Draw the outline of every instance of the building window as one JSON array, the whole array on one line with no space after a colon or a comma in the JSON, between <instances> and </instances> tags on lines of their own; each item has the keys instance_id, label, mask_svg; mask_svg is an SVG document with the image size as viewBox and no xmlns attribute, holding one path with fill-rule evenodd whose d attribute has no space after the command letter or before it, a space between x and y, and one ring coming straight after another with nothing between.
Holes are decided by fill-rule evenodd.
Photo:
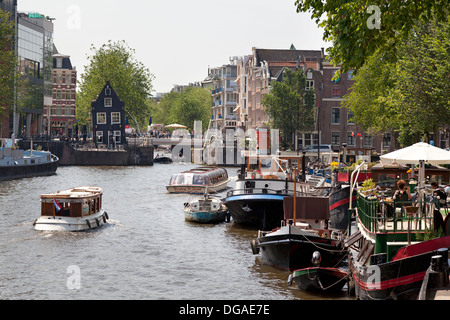
<instances>
[{"instance_id":1,"label":"building window","mask_svg":"<svg viewBox=\"0 0 450 320\"><path fill-rule=\"evenodd\" d=\"M114 131L114 141L117 143L121 143L121 131Z\"/></svg>"},{"instance_id":2,"label":"building window","mask_svg":"<svg viewBox=\"0 0 450 320\"><path fill-rule=\"evenodd\" d=\"M340 133L338 132L332 132L331 140L331 144L334 145L340 145Z\"/></svg>"},{"instance_id":3,"label":"building window","mask_svg":"<svg viewBox=\"0 0 450 320\"><path fill-rule=\"evenodd\" d=\"M97 113L97 124L106 124L106 113Z\"/></svg>"},{"instance_id":4,"label":"building window","mask_svg":"<svg viewBox=\"0 0 450 320\"><path fill-rule=\"evenodd\" d=\"M106 96L110 96L111 94L111 89L110 88L106 88L105 90L105 94Z\"/></svg>"},{"instance_id":5,"label":"building window","mask_svg":"<svg viewBox=\"0 0 450 320\"><path fill-rule=\"evenodd\" d=\"M62 98L62 91L61 90L57 90L56 96L56 100L57 99L61 100Z\"/></svg>"},{"instance_id":6,"label":"building window","mask_svg":"<svg viewBox=\"0 0 450 320\"><path fill-rule=\"evenodd\" d=\"M386 147L390 147L391 145L391 134L389 133L384 133L383 138L383 146Z\"/></svg>"},{"instance_id":7,"label":"building window","mask_svg":"<svg viewBox=\"0 0 450 320\"><path fill-rule=\"evenodd\" d=\"M355 137L353 132L348 132L347 135L347 145L350 146L354 146L355 144Z\"/></svg>"},{"instance_id":8,"label":"building window","mask_svg":"<svg viewBox=\"0 0 450 320\"><path fill-rule=\"evenodd\" d=\"M57 64L57 68L61 69L62 67L62 62L63 62L61 58L57 58L59 59L56 59Z\"/></svg>"},{"instance_id":9,"label":"building window","mask_svg":"<svg viewBox=\"0 0 450 320\"><path fill-rule=\"evenodd\" d=\"M332 124L340 124L340 108L332 108L332 118L331 120Z\"/></svg>"},{"instance_id":10,"label":"building window","mask_svg":"<svg viewBox=\"0 0 450 320\"><path fill-rule=\"evenodd\" d=\"M332 96L333 98L337 98L341 97L341 91L339 86L333 86L332 89Z\"/></svg>"},{"instance_id":11,"label":"building window","mask_svg":"<svg viewBox=\"0 0 450 320\"><path fill-rule=\"evenodd\" d=\"M364 135L364 146L367 147L372 147L373 145L373 137L371 135L365 134Z\"/></svg>"},{"instance_id":12,"label":"building window","mask_svg":"<svg viewBox=\"0 0 450 320\"><path fill-rule=\"evenodd\" d=\"M71 91L67 91L69 90L65 91L65 99L67 100L71 100Z\"/></svg>"},{"instance_id":13,"label":"building window","mask_svg":"<svg viewBox=\"0 0 450 320\"><path fill-rule=\"evenodd\" d=\"M120 124L121 122L121 117L120 112L112 112L111 115L111 123L114 124Z\"/></svg>"},{"instance_id":14,"label":"building window","mask_svg":"<svg viewBox=\"0 0 450 320\"><path fill-rule=\"evenodd\" d=\"M349 110L348 113L348 121L347 119L348 124L354 124L353 118L354 116L353 112Z\"/></svg>"},{"instance_id":15,"label":"building window","mask_svg":"<svg viewBox=\"0 0 450 320\"><path fill-rule=\"evenodd\" d=\"M313 90L314 88L314 81L306 81L306 90Z\"/></svg>"},{"instance_id":16,"label":"building window","mask_svg":"<svg viewBox=\"0 0 450 320\"><path fill-rule=\"evenodd\" d=\"M105 107L112 107L112 98L106 98L105 97L104 102Z\"/></svg>"},{"instance_id":17,"label":"building window","mask_svg":"<svg viewBox=\"0 0 450 320\"><path fill-rule=\"evenodd\" d=\"M103 135L103 131L97 131L96 133L97 141L98 143L102 143L104 142Z\"/></svg>"},{"instance_id":18,"label":"building window","mask_svg":"<svg viewBox=\"0 0 450 320\"><path fill-rule=\"evenodd\" d=\"M236 103L237 101L237 95L233 93L227 93L227 102L230 103Z\"/></svg>"},{"instance_id":19,"label":"building window","mask_svg":"<svg viewBox=\"0 0 450 320\"><path fill-rule=\"evenodd\" d=\"M354 70L351 70L347 72L347 79L350 80L354 80L355 78L354 74Z\"/></svg>"},{"instance_id":20,"label":"building window","mask_svg":"<svg viewBox=\"0 0 450 320\"><path fill-rule=\"evenodd\" d=\"M307 74L307 79L313 79L313 72L312 71L308 71Z\"/></svg>"}]
</instances>

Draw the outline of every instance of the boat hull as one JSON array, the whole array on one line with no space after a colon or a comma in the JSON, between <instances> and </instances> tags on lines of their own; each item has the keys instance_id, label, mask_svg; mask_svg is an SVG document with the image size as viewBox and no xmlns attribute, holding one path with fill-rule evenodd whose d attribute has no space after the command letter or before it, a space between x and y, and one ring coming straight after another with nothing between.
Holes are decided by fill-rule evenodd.
<instances>
[{"instance_id":1,"label":"boat hull","mask_svg":"<svg viewBox=\"0 0 450 320\"><path fill-rule=\"evenodd\" d=\"M355 294L358 299L363 300L413 300L417 299L419 292L427 270L430 267L431 257L437 254L437 250L444 248L450 248L450 236L427 241L414 245L417 249L423 246L427 251L422 253L408 256L404 258L374 265L363 265L358 260L356 250L350 250L350 263L352 275L355 283Z\"/></svg>"},{"instance_id":2,"label":"boat hull","mask_svg":"<svg viewBox=\"0 0 450 320\"><path fill-rule=\"evenodd\" d=\"M54 217L41 217L37 219L34 223L34 229L38 231L45 231L58 232L67 231L71 232L84 231L97 228L107 224L108 216L106 212L102 208L102 210L95 214L79 218L71 217L62 217L58 216Z\"/></svg>"},{"instance_id":3,"label":"boat hull","mask_svg":"<svg viewBox=\"0 0 450 320\"><path fill-rule=\"evenodd\" d=\"M282 269L293 270L314 266L311 260L314 252L318 251L321 255L321 265L329 267L334 267L340 263L346 254L342 242L336 239L326 238L306 232L299 234L288 233L284 234L260 237L257 241L257 245L260 250L262 258L270 264Z\"/></svg>"},{"instance_id":4,"label":"boat hull","mask_svg":"<svg viewBox=\"0 0 450 320\"><path fill-rule=\"evenodd\" d=\"M268 231L280 226L281 222L284 218L284 214L283 199L288 195L264 194L244 194L240 195L234 195L226 198L225 202L224 202L227 207L234 222L245 226L260 229L258 230Z\"/></svg>"},{"instance_id":5,"label":"boat hull","mask_svg":"<svg viewBox=\"0 0 450 320\"><path fill-rule=\"evenodd\" d=\"M55 161L47 163L39 164L27 165L11 166L0 166L0 180L4 181L42 176L47 176L54 175L57 170L57 162Z\"/></svg>"},{"instance_id":6,"label":"boat hull","mask_svg":"<svg viewBox=\"0 0 450 320\"><path fill-rule=\"evenodd\" d=\"M314 267L296 270L292 273L292 279L296 284L300 290L306 291L319 292L336 292L341 291L346 282L347 277L347 273L339 269L335 268L329 268Z\"/></svg>"},{"instance_id":7,"label":"boat hull","mask_svg":"<svg viewBox=\"0 0 450 320\"><path fill-rule=\"evenodd\" d=\"M329 224L330 228L342 230L347 230L349 223L349 213L350 191L350 187L348 186L344 187L338 186L333 189L331 195L330 193ZM356 202L356 193L351 201Z\"/></svg>"},{"instance_id":8,"label":"boat hull","mask_svg":"<svg viewBox=\"0 0 450 320\"><path fill-rule=\"evenodd\" d=\"M192 222L206 224L220 223L226 221L227 215L227 211L225 210L226 211L210 212L189 212L185 211L185 220L189 222Z\"/></svg>"}]
</instances>

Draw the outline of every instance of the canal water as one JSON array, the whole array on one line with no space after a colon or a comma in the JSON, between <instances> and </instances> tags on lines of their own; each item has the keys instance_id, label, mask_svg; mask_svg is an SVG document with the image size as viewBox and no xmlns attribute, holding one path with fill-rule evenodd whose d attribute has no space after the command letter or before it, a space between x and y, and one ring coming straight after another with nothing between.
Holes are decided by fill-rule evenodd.
<instances>
[{"instance_id":1,"label":"canal water","mask_svg":"<svg viewBox=\"0 0 450 320\"><path fill-rule=\"evenodd\" d=\"M330 297L302 292L295 285L287 286L288 272L266 265L257 254L253 256L250 243L257 235L257 231L244 228L231 222L214 225L199 225L184 221L183 204L189 196L168 194L165 187L172 175L195 166L177 163L168 165L156 164L152 167L59 167L55 176L0 182L0 300L93 300L98 299L119 300L297 300L348 299L345 292ZM79 186L101 186L104 190L103 205L110 218L109 224L100 229L78 233L54 233L38 232L33 229L33 223L40 213L40 195ZM227 167L230 177L236 177L237 169ZM228 186L234 187L234 180Z\"/></svg>"}]
</instances>

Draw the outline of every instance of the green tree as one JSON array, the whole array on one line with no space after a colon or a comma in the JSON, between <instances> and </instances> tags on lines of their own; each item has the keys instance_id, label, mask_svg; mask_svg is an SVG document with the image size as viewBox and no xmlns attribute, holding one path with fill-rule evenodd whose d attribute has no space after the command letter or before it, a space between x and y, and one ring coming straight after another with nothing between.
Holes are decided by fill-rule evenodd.
<instances>
[{"instance_id":1,"label":"green tree","mask_svg":"<svg viewBox=\"0 0 450 320\"><path fill-rule=\"evenodd\" d=\"M173 114L172 109L181 95L181 93L175 91L166 94L163 96L158 104L154 104L152 108L152 113L153 122L166 125L176 122L172 114Z\"/></svg>"},{"instance_id":2,"label":"green tree","mask_svg":"<svg viewBox=\"0 0 450 320\"><path fill-rule=\"evenodd\" d=\"M125 111L128 116L132 126L142 129L148 125L150 113L150 107L147 100L151 96L153 76L148 69L140 62L136 60L134 56L135 52L134 49L129 48L125 41L109 42L98 49L92 46L93 55L88 57L90 64L86 66L79 82L79 92L77 98L77 119L83 124L90 120L91 103L95 100L98 95L107 81L109 81L121 100L125 103Z\"/></svg>"},{"instance_id":3,"label":"green tree","mask_svg":"<svg viewBox=\"0 0 450 320\"><path fill-rule=\"evenodd\" d=\"M316 118L316 112L314 95L314 91L310 90L306 90L306 78L302 68L295 71L285 68L283 81L279 82L272 82L270 92L263 97L262 103L267 113L271 119L271 124L273 128L280 129L284 136L284 142L289 144L292 149L292 137L295 132L310 132L314 129Z\"/></svg>"},{"instance_id":4,"label":"green tree","mask_svg":"<svg viewBox=\"0 0 450 320\"><path fill-rule=\"evenodd\" d=\"M188 87L181 93L171 111L173 121L179 123L180 123L193 130L195 121L202 121L203 127L208 126L211 113L211 92L206 89L195 87Z\"/></svg>"},{"instance_id":5,"label":"green tree","mask_svg":"<svg viewBox=\"0 0 450 320\"><path fill-rule=\"evenodd\" d=\"M353 111L355 121L367 130L374 132L381 132L392 129L402 145L409 145L420 140L424 135L428 136L440 128L450 123L450 102L448 98L450 94L450 24L434 21L427 23L420 23L413 27L408 38L402 41L397 49L397 55L395 59L387 57L386 53L378 51L368 59L364 67L360 69L351 92L346 98L343 106Z\"/></svg>"},{"instance_id":6,"label":"green tree","mask_svg":"<svg viewBox=\"0 0 450 320\"><path fill-rule=\"evenodd\" d=\"M178 123L187 126L191 131L194 127L194 121L202 121L204 127L209 124L211 109L211 94L209 90L196 87L188 87L182 92L171 92L165 95L158 104L152 104L152 115L154 123L159 123L167 125L173 123Z\"/></svg>"},{"instance_id":7,"label":"green tree","mask_svg":"<svg viewBox=\"0 0 450 320\"><path fill-rule=\"evenodd\" d=\"M408 36L415 23L430 21L434 15L439 22L446 22L449 8L449 0L411 0L407 1L387 0L349 0L339 1L333 0L329 1L317 0L295 0L296 12L311 12L311 18L316 20L317 25L324 29L323 39L334 44L327 51L335 64L342 63L342 73L352 69L360 69L369 57L376 52L388 52L395 55L397 45Z\"/></svg>"},{"instance_id":8,"label":"green tree","mask_svg":"<svg viewBox=\"0 0 450 320\"><path fill-rule=\"evenodd\" d=\"M18 62L14 50L14 44L13 40L15 35L14 22L10 20L10 13L0 9L0 116L6 116L5 113L6 106L11 106L16 102L15 89L15 83L17 82L19 74L17 71Z\"/></svg>"}]
</instances>

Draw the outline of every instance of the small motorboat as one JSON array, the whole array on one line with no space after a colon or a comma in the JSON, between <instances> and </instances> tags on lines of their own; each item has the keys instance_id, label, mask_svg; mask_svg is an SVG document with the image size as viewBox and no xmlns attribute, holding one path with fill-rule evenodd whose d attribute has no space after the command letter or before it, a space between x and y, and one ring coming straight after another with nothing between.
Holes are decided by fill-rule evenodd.
<instances>
[{"instance_id":1,"label":"small motorboat","mask_svg":"<svg viewBox=\"0 0 450 320\"><path fill-rule=\"evenodd\" d=\"M157 154L153 161L154 163L165 164L169 164L173 163L173 160L169 157L162 155Z\"/></svg>"},{"instance_id":2,"label":"small motorboat","mask_svg":"<svg viewBox=\"0 0 450 320\"><path fill-rule=\"evenodd\" d=\"M295 282L299 289L304 291L323 292L336 292L341 291L348 278L348 273L338 268L326 267L319 267L321 257L319 252L314 252L312 262L316 266L296 270L288 277L288 286Z\"/></svg>"},{"instance_id":3,"label":"small motorboat","mask_svg":"<svg viewBox=\"0 0 450 320\"><path fill-rule=\"evenodd\" d=\"M190 222L205 223L205 224L220 223L225 221L229 221L228 211L226 207L219 198L209 194L206 190L204 196L200 197L190 198L184 205L184 210L185 220Z\"/></svg>"},{"instance_id":4,"label":"small motorboat","mask_svg":"<svg viewBox=\"0 0 450 320\"><path fill-rule=\"evenodd\" d=\"M103 190L98 187L80 187L49 194L45 194L41 195L41 216L33 223L35 230L41 231L83 231L96 228L106 224L109 218L107 213L102 207L102 202Z\"/></svg>"}]
</instances>

